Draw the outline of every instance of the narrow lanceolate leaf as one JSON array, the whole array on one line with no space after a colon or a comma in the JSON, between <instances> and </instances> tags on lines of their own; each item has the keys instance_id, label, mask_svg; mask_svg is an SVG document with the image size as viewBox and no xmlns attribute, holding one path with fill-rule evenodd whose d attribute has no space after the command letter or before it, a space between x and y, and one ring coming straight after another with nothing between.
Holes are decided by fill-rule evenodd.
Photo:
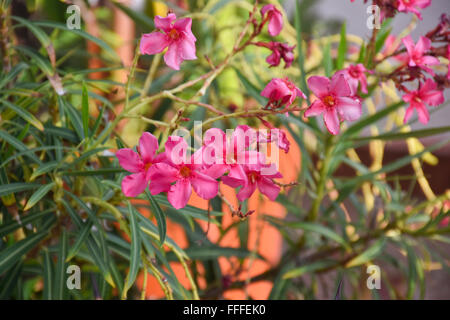
<instances>
[{"instance_id":1,"label":"narrow lanceolate leaf","mask_svg":"<svg viewBox=\"0 0 450 320\"><path fill-rule=\"evenodd\" d=\"M301 74L300 77L300 88L307 97L308 104L310 104L309 95L309 91L306 80L305 63L305 57L304 53L302 37L301 22L301 18L300 5L299 1L296 1L295 27L297 35L298 60L299 65Z\"/></svg>"},{"instance_id":2,"label":"narrow lanceolate leaf","mask_svg":"<svg viewBox=\"0 0 450 320\"><path fill-rule=\"evenodd\" d=\"M338 49L338 53L336 63L336 69L339 70L343 68L347 51L346 31L346 23L344 22L341 29L340 40L340 41Z\"/></svg>"},{"instance_id":3,"label":"narrow lanceolate leaf","mask_svg":"<svg viewBox=\"0 0 450 320\"><path fill-rule=\"evenodd\" d=\"M12 68L10 72L0 79L0 89L7 85L9 83L24 70L29 68L29 65L23 62L20 62Z\"/></svg>"},{"instance_id":4,"label":"narrow lanceolate leaf","mask_svg":"<svg viewBox=\"0 0 450 320\"><path fill-rule=\"evenodd\" d=\"M154 198L147 189L146 194L148 198L153 209L153 214L154 214L157 221L158 231L161 245L164 244L166 233L167 226L166 225L166 217L164 212Z\"/></svg>"},{"instance_id":5,"label":"narrow lanceolate leaf","mask_svg":"<svg viewBox=\"0 0 450 320\"><path fill-rule=\"evenodd\" d=\"M24 209L25 212L31 208L43 198L55 185L55 181L51 183L46 185L41 186L30 198L27 203Z\"/></svg>"},{"instance_id":6,"label":"narrow lanceolate leaf","mask_svg":"<svg viewBox=\"0 0 450 320\"><path fill-rule=\"evenodd\" d=\"M333 62L331 56L331 45L328 41L324 48L323 57L323 67L325 72L325 76L327 77L330 77L332 73L333 69Z\"/></svg>"},{"instance_id":7,"label":"narrow lanceolate leaf","mask_svg":"<svg viewBox=\"0 0 450 320\"><path fill-rule=\"evenodd\" d=\"M50 161L39 166L33 173L30 178L30 181L33 181L38 177L42 175L51 171L60 165L60 162L58 161Z\"/></svg>"},{"instance_id":8,"label":"narrow lanceolate leaf","mask_svg":"<svg viewBox=\"0 0 450 320\"><path fill-rule=\"evenodd\" d=\"M40 232L29 236L22 240L4 249L0 253L0 275L2 274L15 264L16 262L20 260L22 256L28 252L33 248L46 236L47 232L46 231Z\"/></svg>"},{"instance_id":9,"label":"narrow lanceolate leaf","mask_svg":"<svg viewBox=\"0 0 450 320\"><path fill-rule=\"evenodd\" d=\"M14 193L35 189L42 185L34 183L22 183L18 182L20 183L11 183L4 185L0 185L0 196L8 195Z\"/></svg>"},{"instance_id":10,"label":"narrow lanceolate leaf","mask_svg":"<svg viewBox=\"0 0 450 320\"><path fill-rule=\"evenodd\" d=\"M66 264L65 262L68 250L67 232L64 228L60 237L60 241L58 251L58 258L56 268L54 286L53 298L57 300L62 300L64 297L64 290L66 287L65 277L66 273Z\"/></svg>"},{"instance_id":11,"label":"narrow lanceolate leaf","mask_svg":"<svg viewBox=\"0 0 450 320\"><path fill-rule=\"evenodd\" d=\"M310 273L332 266L336 264L336 261L328 260L321 260L323 261L319 261L304 265L294 269L290 270L283 275L283 279L288 279L298 277L306 273Z\"/></svg>"},{"instance_id":12,"label":"narrow lanceolate leaf","mask_svg":"<svg viewBox=\"0 0 450 320\"><path fill-rule=\"evenodd\" d=\"M83 81L82 92L82 119L84 134L85 137L89 137L89 99L88 92L86 86L86 85Z\"/></svg>"},{"instance_id":13,"label":"narrow lanceolate leaf","mask_svg":"<svg viewBox=\"0 0 450 320\"><path fill-rule=\"evenodd\" d=\"M360 265L370 261L376 258L383 250L386 243L386 238L382 238L377 241L370 247L347 263L346 266L348 268Z\"/></svg>"},{"instance_id":14,"label":"narrow lanceolate leaf","mask_svg":"<svg viewBox=\"0 0 450 320\"><path fill-rule=\"evenodd\" d=\"M318 233L340 244L347 249L350 249L349 245L344 239L344 238L339 235L334 231L322 225L317 223L303 222L281 222L277 220L271 219L271 217L267 217L268 221L270 222L274 221L276 225L281 223L281 224L288 227L302 229L306 231Z\"/></svg>"},{"instance_id":15,"label":"narrow lanceolate leaf","mask_svg":"<svg viewBox=\"0 0 450 320\"><path fill-rule=\"evenodd\" d=\"M47 248L44 248L43 253L43 276L44 282L43 299L47 300L51 300L53 296L53 262L52 262L50 254Z\"/></svg>"},{"instance_id":16,"label":"narrow lanceolate leaf","mask_svg":"<svg viewBox=\"0 0 450 320\"><path fill-rule=\"evenodd\" d=\"M409 138L421 138L439 134L450 132L450 126L441 127L433 128L418 130L407 132L398 132L382 134L377 136L373 136L363 137L354 139L358 141L381 140L403 140Z\"/></svg>"},{"instance_id":17,"label":"narrow lanceolate leaf","mask_svg":"<svg viewBox=\"0 0 450 320\"><path fill-rule=\"evenodd\" d=\"M2 224L0 227L0 238L16 230L17 229L30 223L33 223L38 220L42 218L51 214L53 215L54 208L53 208L46 210L26 215L25 217L21 217L20 223L19 221L13 220L11 222Z\"/></svg>"},{"instance_id":18,"label":"narrow lanceolate leaf","mask_svg":"<svg viewBox=\"0 0 450 320\"><path fill-rule=\"evenodd\" d=\"M17 21L21 24L28 28L33 34L37 38L44 48L47 48L51 43L50 39L46 33L40 28L33 23L25 19L16 16L12 16L12 20L13 19Z\"/></svg>"},{"instance_id":19,"label":"narrow lanceolate leaf","mask_svg":"<svg viewBox=\"0 0 450 320\"><path fill-rule=\"evenodd\" d=\"M69 262L78 252L83 244L88 240L88 236L90 235L90 230L92 229L93 223L92 221L86 221L82 227L81 231L79 232L77 237L74 243L70 249L68 255L67 253L66 262Z\"/></svg>"},{"instance_id":20,"label":"narrow lanceolate leaf","mask_svg":"<svg viewBox=\"0 0 450 320\"><path fill-rule=\"evenodd\" d=\"M128 290L130 289L134 282L138 273L140 264L141 241L140 236L140 232L139 227L135 210L132 207L130 203L128 203L128 208L130 221L131 237L130 267L125 282L124 288L122 294L122 298L126 300Z\"/></svg>"},{"instance_id":21,"label":"narrow lanceolate leaf","mask_svg":"<svg viewBox=\"0 0 450 320\"><path fill-rule=\"evenodd\" d=\"M39 130L41 131L45 130L43 125L38 119L25 109L18 106L6 100L2 99L0 99L1 104L5 105L7 107L16 113L16 114L27 122L28 122Z\"/></svg>"},{"instance_id":22,"label":"narrow lanceolate leaf","mask_svg":"<svg viewBox=\"0 0 450 320\"><path fill-rule=\"evenodd\" d=\"M21 274L23 263L24 262L20 261L14 267L10 269L0 281L0 300L7 300L11 295L13 291L18 285L19 284L18 279Z\"/></svg>"},{"instance_id":23,"label":"narrow lanceolate leaf","mask_svg":"<svg viewBox=\"0 0 450 320\"><path fill-rule=\"evenodd\" d=\"M16 138L12 136L8 133L6 131L0 130L0 140L4 140L17 150L20 151L26 151L29 149L26 145ZM41 162L36 155L32 154L27 154L27 156L34 160L36 162L40 164Z\"/></svg>"}]
</instances>

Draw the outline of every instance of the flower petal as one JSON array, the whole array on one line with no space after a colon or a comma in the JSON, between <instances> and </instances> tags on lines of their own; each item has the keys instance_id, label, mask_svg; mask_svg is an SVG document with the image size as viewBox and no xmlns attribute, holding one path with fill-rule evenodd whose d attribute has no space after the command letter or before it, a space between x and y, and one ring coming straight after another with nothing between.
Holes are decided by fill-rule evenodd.
<instances>
[{"instance_id":1,"label":"flower petal","mask_svg":"<svg viewBox=\"0 0 450 320\"><path fill-rule=\"evenodd\" d=\"M201 173L197 171L190 180L194 189L194 190L201 198L206 199L211 199L215 197L217 195L218 191L218 183L216 180L209 176L205 174Z\"/></svg>"},{"instance_id":2,"label":"flower petal","mask_svg":"<svg viewBox=\"0 0 450 320\"><path fill-rule=\"evenodd\" d=\"M158 146L158 141L155 136L148 132L144 132L141 137L139 141L139 152L141 156L144 163L152 162L158 149L159 145Z\"/></svg>"},{"instance_id":3,"label":"flower petal","mask_svg":"<svg viewBox=\"0 0 450 320\"><path fill-rule=\"evenodd\" d=\"M340 127L337 110L336 109L332 109L330 110L326 110L324 113L324 121L328 131L334 135L336 135L339 133Z\"/></svg>"},{"instance_id":4,"label":"flower petal","mask_svg":"<svg viewBox=\"0 0 450 320\"><path fill-rule=\"evenodd\" d=\"M152 195L158 194L162 192L168 192L170 189L172 183L176 181L179 177L177 169L165 163L156 163L150 167L149 171L149 175L150 181L149 189Z\"/></svg>"},{"instance_id":5,"label":"flower petal","mask_svg":"<svg viewBox=\"0 0 450 320\"><path fill-rule=\"evenodd\" d=\"M170 42L167 37L167 36L159 32L151 32L153 33L144 34L142 35L140 43L140 52L143 54L151 55L156 54L161 52L168 46Z\"/></svg>"},{"instance_id":6,"label":"flower petal","mask_svg":"<svg viewBox=\"0 0 450 320\"><path fill-rule=\"evenodd\" d=\"M338 97L337 99L337 103L336 108L337 106L338 111L342 118L349 121L353 121L359 119L361 116L362 112L362 108L361 103L358 99L349 97Z\"/></svg>"},{"instance_id":7,"label":"flower petal","mask_svg":"<svg viewBox=\"0 0 450 320\"><path fill-rule=\"evenodd\" d=\"M136 173L142 171L144 167L144 165L142 161L137 153L131 149L127 148L122 148L124 149L120 149L116 152L116 156L118 159L119 163L122 168L130 172Z\"/></svg>"},{"instance_id":8,"label":"flower petal","mask_svg":"<svg viewBox=\"0 0 450 320\"><path fill-rule=\"evenodd\" d=\"M181 64L183 60L179 51L179 47L177 42L174 42L170 44L168 49L164 56L164 60L167 65L171 68L175 70L179 70L180 68L180 64Z\"/></svg>"},{"instance_id":9,"label":"flower petal","mask_svg":"<svg viewBox=\"0 0 450 320\"><path fill-rule=\"evenodd\" d=\"M256 189L257 185L256 182L247 181L249 182L241 188L237 194L237 197L239 201L244 201L245 199L249 199Z\"/></svg>"},{"instance_id":10,"label":"flower petal","mask_svg":"<svg viewBox=\"0 0 450 320\"><path fill-rule=\"evenodd\" d=\"M339 97L344 97L352 95L352 91L344 75L342 74L336 74L332 77L330 85L330 92L334 94Z\"/></svg>"},{"instance_id":11,"label":"flower petal","mask_svg":"<svg viewBox=\"0 0 450 320\"><path fill-rule=\"evenodd\" d=\"M270 200L274 201L277 197L281 189L280 187L275 184L272 180L264 177L261 177L257 182L258 187L261 193L267 196Z\"/></svg>"},{"instance_id":12,"label":"flower petal","mask_svg":"<svg viewBox=\"0 0 450 320\"><path fill-rule=\"evenodd\" d=\"M283 27L283 18L281 13L276 9L274 9L271 16L268 27L268 31L271 36L277 36L281 31Z\"/></svg>"},{"instance_id":13,"label":"flower petal","mask_svg":"<svg viewBox=\"0 0 450 320\"><path fill-rule=\"evenodd\" d=\"M329 93L329 89L330 81L328 78L321 76L312 76L307 80L309 89L319 98L328 94Z\"/></svg>"},{"instance_id":14,"label":"flower petal","mask_svg":"<svg viewBox=\"0 0 450 320\"><path fill-rule=\"evenodd\" d=\"M135 197L140 194L144 191L148 184L147 180L146 179L145 173L141 172L137 173L124 177L122 181L122 190L125 196L130 197Z\"/></svg>"},{"instance_id":15,"label":"flower petal","mask_svg":"<svg viewBox=\"0 0 450 320\"><path fill-rule=\"evenodd\" d=\"M326 109L325 105L319 100L315 100L307 110L306 110L304 115L307 117L316 116L322 114Z\"/></svg>"},{"instance_id":16,"label":"flower petal","mask_svg":"<svg viewBox=\"0 0 450 320\"><path fill-rule=\"evenodd\" d=\"M188 147L187 143L182 137L176 136L170 136L166 142L165 145L165 152L167 159L176 165L187 163L187 151Z\"/></svg>"},{"instance_id":17,"label":"flower petal","mask_svg":"<svg viewBox=\"0 0 450 320\"><path fill-rule=\"evenodd\" d=\"M187 38L185 38L179 42L178 47L179 53L182 59L187 60L193 60L197 59L196 55L196 51L195 42Z\"/></svg>"},{"instance_id":18,"label":"flower petal","mask_svg":"<svg viewBox=\"0 0 450 320\"><path fill-rule=\"evenodd\" d=\"M172 22L176 19L176 15L174 13L170 13L166 16L168 17L164 17L158 16L160 15L155 16L154 21L155 27L158 29L160 29L166 32L170 32L170 31L172 27Z\"/></svg>"},{"instance_id":19,"label":"flower petal","mask_svg":"<svg viewBox=\"0 0 450 320\"><path fill-rule=\"evenodd\" d=\"M168 200L172 205L174 208L179 209L184 208L187 204L191 195L192 191L191 184L188 179L180 179L176 184L172 185L169 192L168 193Z\"/></svg>"}]
</instances>

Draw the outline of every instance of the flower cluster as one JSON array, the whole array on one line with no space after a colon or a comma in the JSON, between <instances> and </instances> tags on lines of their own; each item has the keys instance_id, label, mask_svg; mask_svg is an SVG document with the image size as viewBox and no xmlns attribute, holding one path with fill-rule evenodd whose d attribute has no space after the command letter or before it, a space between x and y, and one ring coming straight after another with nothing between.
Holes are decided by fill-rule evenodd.
<instances>
[{"instance_id":1,"label":"flower cluster","mask_svg":"<svg viewBox=\"0 0 450 320\"><path fill-rule=\"evenodd\" d=\"M140 139L137 151L126 148L118 150L116 155L122 168L133 173L122 180L122 192L129 197L134 197L140 194L148 187L152 196L166 191L168 200L176 210L187 206L192 190L203 199L213 199L218 193L220 181L234 188L240 188L236 197L241 201L249 198L257 189L271 200L275 199L280 191L280 187L273 179L282 177L277 168L275 163L268 163L267 158L262 151L262 144L274 142L280 149L289 150L289 145L285 133L278 129L271 130L268 134L264 132L260 133L245 125L240 125L230 134L216 128L209 129L205 132L202 146L190 155L190 148L186 140L178 136L170 136L165 143L165 151L158 154L159 145L157 140L151 133L145 132Z\"/></svg>"},{"instance_id":2,"label":"flower cluster","mask_svg":"<svg viewBox=\"0 0 450 320\"><path fill-rule=\"evenodd\" d=\"M379 6L381 13L381 19L394 17L398 12L406 13L410 12L416 14L419 19L422 20L422 16L420 10L426 8L431 4L431 0L374 0L373 4ZM368 0L364 0L365 4ZM352 3L355 0L351 0Z\"/></svg>"}]
</instances>

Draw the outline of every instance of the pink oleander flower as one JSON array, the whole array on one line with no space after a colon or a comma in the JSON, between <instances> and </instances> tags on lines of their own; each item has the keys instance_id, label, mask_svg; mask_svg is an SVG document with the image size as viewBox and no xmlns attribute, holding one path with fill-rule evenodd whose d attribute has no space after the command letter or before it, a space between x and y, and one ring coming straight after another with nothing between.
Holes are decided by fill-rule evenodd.
<instances>
[{"instance_id":1,"label":"pink oleander flower","mask_svg":"<svg viewBox=\"0 0 450 320\"><path fill-rule=\"evenodd\" d=\"M266 4L261 10L261 14L264 21L264 19L268 19L269 20L268 31L271 36L277 36L281 31L283 27L283 18L282 14L275 6L271 4Z\"/></svg>"},{"instance_id":2,"label":"pink oleander flower","mask_svg":"<svg viewBox=\"0 0 450 320\"><path fill-rule=\"evenodd\" d=\"M431 4L431 0L398 0L398 2L397 7L398 11L408 13L406 12L411 12L415 13L420 20L422 20L422 16L419 10L419 9L423 9L427 7Z\"/></svg>"},{"instance_id":3,"label":"pink oleander flower","mask_svg":"<svg viewBox=\"0 0 450 320\"><path fill-rule=\"evenodd\" d=\"M357 95L358 85L361 84L361 92L368 94L367 87L367 79L365 73L370 71L365 68L363 64L360 63L356 65L351 65L347 68L336 72L336 76L341 74L345 76L348 83L352 91L353 95Z\"/></svg>"},{"instance_id":4,"label":"pink oleander flower","mask_svg":"<svg viewBox=\"0 0 450 320\"><path fill-rule=\"evenodd\" d=\"M338 134L340 129L340 118L344 120L353 121L361 117L362 110L361 101L357 98L353 96L353 93L344 75L334 74L331 79L320 76L313 76L308 79L308 86L318 99L313 102L310 107L306 110L305 115L307 117L315 116L323 114L324 121L328 131L334 135Z\"/></svg>"},{"instance_id":5,"label":"pink oleander flower","mask_svg":"<svg viewBox=\"0 0 450 320\"><path fill-rule=\"evenodd\" d=\"M417 110L419 121L424 124L428 123L429 119L429 113L427 109L425 104L432 106L436 106L442 104L444 101L444 97L442 91L436 89L437 85L433 80L427 79L424 84L420 86L418 90L412 91L404 95L402 98L405 102L410 103L410 106L407 108L404 119L404 123L407 123L411 117L415 109Z\"/></svg>"},{"instance_id":6,"label":"pink oleander flower","mask_svg":"<svg viewBox=\"0 0 450 320\"><path fill-rule=\"evenodd\" d=\"M447 47L447 60L449 61L448 64L447 79L450 80L450 43Z\"/></svg>"},{"instance_id":7,"label":"pink oleander flower","mask_svg":"<svg viewBox=\"0 0 450 320\"><path fill-rule=\"evenodd\" d=\"M425 37L421 36L416 45L414 43L410 35L409 35L401 39L407 50L408 58L408 65L412 67L419 67L433 75L434 75L434 71L427 66L430 66L439 64L439 59L435 58L437 57L423 55L431 48L431 40Z\"/></svg>"},{"instance_id":8,"label":"pink oleander flower","mask_svg":"<svg viewBox=\"0 0 450 320\"><path fill-rule=\"evenodd\" d=\"M195 45L196 39L191 30L192 20L191 18L183 18L176 21L176 15L170 12L166 18L155 16L154 21L157 31L147 34L143 34L140 43L140 50L142 54L147 54L152 55L162 52L166 47L168 49L164 56L165 63L172 69L179 70L183 60L193 60L197 59L196 54L196 49Z\"/></svg>"},{"instance_id":9,"label":"pink oleander flower","mask_svg":"<svg viewBox=\"0 0 450 320\"><path fill-rule=\"evenodd\" d=\"M286 43L274 42L270 42L264 46L272 50L272 54L266 58L266 62L272 66L270 67L274 67L280 65L281 59L285 62L284 68L287 68L291 66L294 59L293 48L294 50L295 46L290 46Z\"/></svg>"},{"instance_id":10,"label":"pink oleander flower","mask_svg":"<svg viewBox=\"0 0 450 320\"><path fill-rule=\"evenodd\" d=\"M241 188L237 194L238 201L243 201L246 199L250 198L254 191L258 188L261 193L267 196L270 200L274 201L277 197L280 191L280 187L271 179L278 178L282 178L282 174L277 171L273 174L264 174L264 169L271 165L260 163L254 165L244 165L243 168L247 179L237 179L227 176L222 177L222 181L226 184L234 188L241 186Z\"/></svg>"},{"instance_id":11,"label":"pink oleander flower","mask_svg":"<svg viewBox=\"0 0 450 320\"><path fill-rule=\"evenodd\" d=\"M139 141L138 153L128 148L124 148L117 151L116 155L122 168L134 174L126 176L122 181L122 192L128 197L134 197L143 192L148 185L150 180L150 169L153 164L160 162L164 160L164 155L156 155L158 148L158 140L150 133L144 132Z\"/></svg>"},{"instance_id":12,"label":"pink oleander flower","mask_svg":"<svg viewBox=\"0 0 450 320\"><path fill-rule=\"evenodd\" d=\"M273 78L266 86L261 93L262 96L268 98L269 100L268 104L271 104L277 107L280 107L284 105L289 106L292 104L297 97L301 97L305 99L307 98L302 91L293 83L287 78L282 79L278 78Z\"/></svg>"},{"instance_id":13,"label":"pink oleander flower","mask_svg":"<svg viewBox=\"0 0 450 320\"><path fill-rule=\"evenodd\" d=\"M237 179L244 180L247 178L241 165L248 164L255 164L261 161L261 154L255 150L250 150L250 146L256 141L256 132L250 127L246 125L239 125L228 137L223 131L217 128L212 128L207 130L204 135L204 145L202 148L203 163L205 168L203 172L217 179L228 172L228 176Z\"/></svg>"},{"instance_id":14,"label":"pink oleander flower","mask_svg":"<svg viewBox=\"0 0 450 320\"><path fill-rule=\"evenodd\" d=\"M218 181L203 172L202 165L197 163L195 159L199 154L198 152L194 153L189 159L187 155L188 145L183 138L176 136L171 136L165 144L165 155L168 163L158 163L152 166L150 170L150 176L151 182L149 190L153 196L162 192L168 192L168 200L174 208L179 209L184 208L187 204L190 198L193 189L202 199L212 199L218 194Z\"/></svg>"}]
</instances>

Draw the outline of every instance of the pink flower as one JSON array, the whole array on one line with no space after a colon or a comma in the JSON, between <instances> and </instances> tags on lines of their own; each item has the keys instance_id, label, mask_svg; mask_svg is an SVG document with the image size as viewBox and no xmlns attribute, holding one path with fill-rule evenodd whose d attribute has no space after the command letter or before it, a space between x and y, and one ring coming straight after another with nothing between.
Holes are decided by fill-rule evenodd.
<instances>
[{"instance_id":1,"label":"pink flower","mask_svg":"<svg viewBox=\"0 0 450 320\"><path fill-rule=\"evenodd\" d=\"M398 0L398 5L397 7L398 11L403 12L411 12L415 13L420 20L422 20L422 17L420 11L419 13L419 9L423 9L427 7L431 4L431 0Z\"/></svg>"},{"instance_id":2,"label":"pink flower","mask_svg":"<svg viewBox=\"0 0 450 320\"><path fill-rule=\"evenodd\" d=\"M406 124L411 117L415 108L418 113L419 121L424 124L428 123L429 119L429 113L426 107L425 103L432 106L436 106L442 104L444 101L444 97L442 91L436 90L437 85L432 79L427 79L423 85L420 85L419 89L408 93L401 98L406 102L410 103L410 106L407 108L404 119L404 123Z\"/></svg>"},{"instance_id":3,"label":"pink flower","mask_svg":"<svg viewBox=\"0 0 450 320\"><path fill-rule=\"evenodd\" d=\"M195 163L194 159L199 153L193 154L189 160L187 153L188 146L186 142L183 138L176 136L171 136L165 144L165 154L169 163L158 163L151 167L150 174L152 182L150 185L150 192L154 195L163 192L168 192L168 200L174 208L179 209L184 208L187 204L190 198L193 189L202 199L210 199L215 197L218 192L218 182L213 178L202 171L202 166Z\"/></svg>"},{"instance_id":4,"label":"pink flower","mask_svg":"<svg viewBox=\"0 0 450 320\"><path fill-rule=\"evenodd\" d=\"M144 132L139 141L138 153L128 148L124 148L117 151L116 155L122 168L134 174L126 176L122 181L122 192L128 197L134 197L143 192L148 185L150 178L150 169L152 165L163 160L163 156L160 155L156 156L156 152L158 149L158 140L150 133Z\"/></svg>"},{"instance_id":5,"label":"pink flower","mask_svg":"<svg viewBox=\"0 0 450 320\"><path fill-rule=\"evenodd\" d=\"M294 59L293 48L294 50L295 46L290 46L286 43L274 42L270 42L268 43L258 43L259 46L263 46L271 50L272 50L272 54L267 57L266 60L272 67L278 66L282 59L285 64L284 68L287 68L291 66Z\"/></svg>"},{"instance_id":6,"label":"pink flower","mask_svg":"<svg viewBox=\"0 0 450 320\"><path fill-rule=\"evenodd\" d=\"M329 132L335 135L339 133L340 127L339 117L344 120L353 121L361 117L362 109L360 100L352 95L353 93L343 74L336 74L332 76L331 80L325 77L319 76L313 76L308 79L308 86L318 99L313 102L310 107L306 110L305 115L307 117L323 114L325 124Z\"/></svg>"},{"instance_id":7,"label":"pink flower","mask_svg":"<svg viewBox=\"0 0 450 320\"><path fill-rule=\"evenodd\" d=\"M268 31L271 36L277 36L281 31L283 27L283 17L281 13L275 6L271 4L266 4L261 10L261 15L263 16L263 20L267 19L269 20Z\"/></svg>"},{"instance_id":8,"label":"pink flower","mask_svg":"<svg viewBox=\"0 0 450 320\"><path fill-rule=\"evenodd\" d=\"M439 60L435 57L431 56L424 56L425 52L429 50L431 46L431 40L425 37L421 36L417 44L414 44L410 34L402 39L403 42L407 50L408 56L408 61L409 59L408 65L412 67L419 67L433 75L434 73L428 66L436 65L439 64Z\"/></svg>"},{"instance_id":9,"label":"pink flower","mask_svg":"<svg viewBox=\"0 0 450 320\"><path fill-rule=\"evenodd\" d=\"M450 43L447 47L447 58L449 61L448 66L447 79L450 80Z\"/></svg>"},{"instance_id":10,"label":"pink flower","mask_svg":"<svg viewBox=\"0 0 450 320\"><path fill-rule=\"evenodd\" d=\"M356 65L351 65L347 68L336 72L336 76L342 74L345 76L348 83L352 91L353 95L357 94L358 85L361 84L361 92L368 94L367 87L367 79L365 73L369 71L364 67L364 65L360 63Z\"/></svg>"},{"instance_id":11,"label":"pink flower","mask_svg":"<svg viewBox=\"0 0 450 320\"><path fill-rule=\"evenodd\" d=\"M261 95L269 99L269 104L273 104L277 107L280 107L284 105L289 106L292 104L297 97L301 97L305 99L306 97L302 91L293 83L287 78L282 79L278 78L273 78L262 91Z\"/></svg>"},{"instance_id":12,"label":"pink flower","mask_svg":"<svg viewBox=\"0 0 450 320\"><path fill-rule=\"evenodd\" d=\"M243 166L246 177L246 179L236 179L229 176L225 176L221 179L224 183L234 188L241 186L241 188L237 194L238 201L243 201L251 196L257 187L261 193L265 195L271 200L275 200L278 195L280 191L280 187L274 183L273 178L282 178L281 173L277 172L275 174L265 175L263 170L267 165L261 163L254 165L245 165Z\"/></svg>"},{"instance_id":13,"label":"pink flower","mask_svg":"<svg viewBox=\"0 0 450 320\"><path fill-rule=\"evenodd\" d=\"M158 30L147 34L143 34L140 43L140 50L142 54L147 54L152 55L162 52L167 46L168 49L164 56L164 59L167 65L173 69L178 70L180 69L180 65L183 60L192 60L196 59L196 49L195 45L196 39L191 30L192 20L191 18L183 18L173 22L176 18L175 14L171 13L165 18L156 15L154 19L155 25ZM165 32L163 33L159 32L159 30Z\"/></svg>"},{"instance_id":14,"label":"pink flower","mask_svg":"<svg viewBox=\"0 0 450 320\"><path fill-rule=\"evenodd\" d=\"M254 150L249 150L250 146L256 141L256 132L250 127L246 125L239 125L228 138L223 131L217 128L213 128L206 131L204 137L204 145L202 148L203 164L205 168L203 172L217 179L228 172L228 176L236 179L245 180L246 176L241 165L248 164L255 164L262 160L261 154Z\"/></svg>"}]
</instances>

